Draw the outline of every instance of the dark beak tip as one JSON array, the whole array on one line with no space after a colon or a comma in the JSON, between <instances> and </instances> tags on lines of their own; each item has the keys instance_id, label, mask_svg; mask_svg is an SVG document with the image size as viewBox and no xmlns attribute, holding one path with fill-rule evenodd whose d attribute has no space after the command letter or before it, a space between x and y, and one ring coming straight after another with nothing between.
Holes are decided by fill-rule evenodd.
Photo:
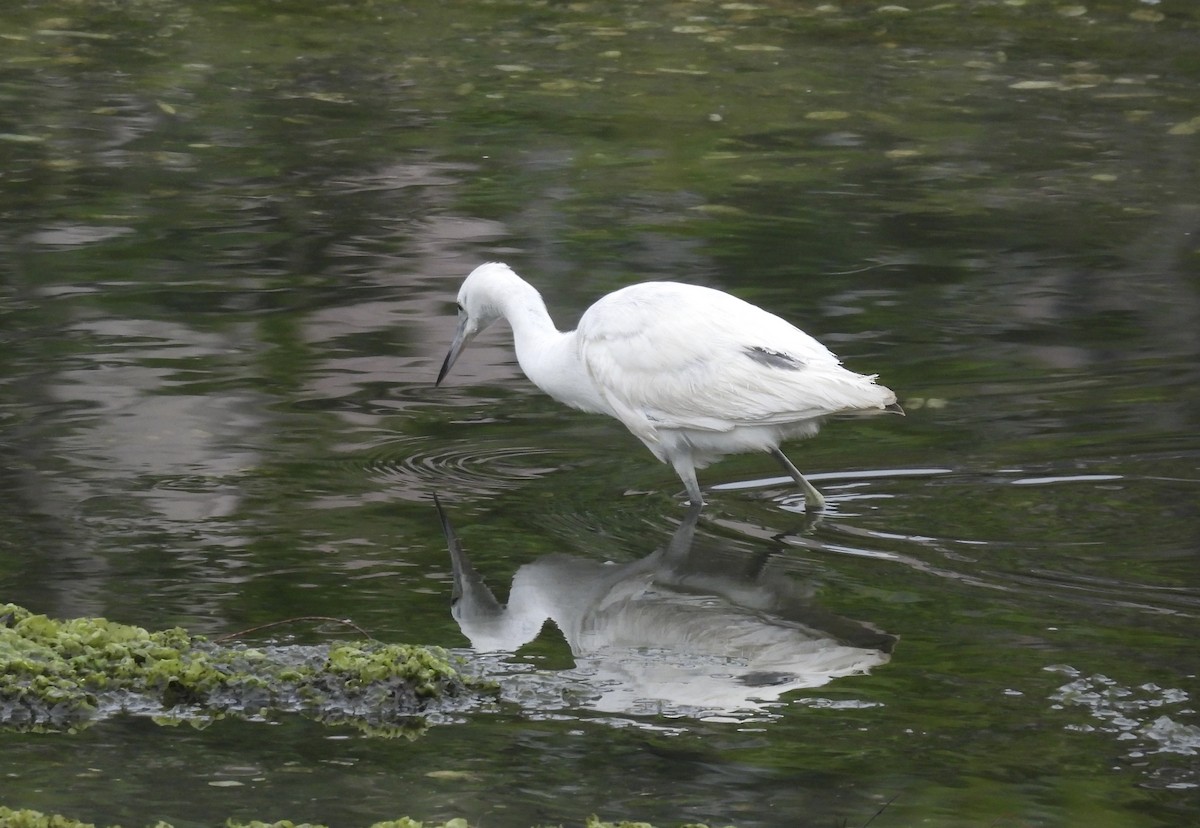
<instances>
[{"instance_id":1,"label":"dark beak tip","mask_svg":"<svg viewBox=\"0 0 1200 828\"><path fill-rule=\"evenodd\" d=\"M463 317L460 322L451 346L445 357L435 382L435 387L439 387L474 334L468 335L467 330L468 321Z\"/></svg>"},{"instance_id":2,"label":"dark beak tip","mask_svg":"<svg viewBox=\"0 0 1200 828\"><path fill-rule=\"evenodd\" d=\"M445 378L447 376L452 365L452 360L453 352L448 354L441 367L435 381L435 387L439 387Z\"/></svg>"}]
</instances>

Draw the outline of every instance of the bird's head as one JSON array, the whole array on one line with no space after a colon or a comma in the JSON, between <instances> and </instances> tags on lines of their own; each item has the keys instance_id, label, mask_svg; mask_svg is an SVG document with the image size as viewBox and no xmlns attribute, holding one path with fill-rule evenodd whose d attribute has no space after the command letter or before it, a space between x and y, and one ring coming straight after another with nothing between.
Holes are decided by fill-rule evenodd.
<instances>
[{"instance_id":1,"label":"bird's head","mask_svg":"<svg viewBox=\"0 0 1200 828\"><path fill-rule=\"evenodd\" d=\"M505 295L505 286L521 280L506 264L492 262L476 267L464 281L457 295L458 327L435 384L440 384L466 346L480 333L503 315L498 303L498 298Z\"/></svg>"}]
</instances>

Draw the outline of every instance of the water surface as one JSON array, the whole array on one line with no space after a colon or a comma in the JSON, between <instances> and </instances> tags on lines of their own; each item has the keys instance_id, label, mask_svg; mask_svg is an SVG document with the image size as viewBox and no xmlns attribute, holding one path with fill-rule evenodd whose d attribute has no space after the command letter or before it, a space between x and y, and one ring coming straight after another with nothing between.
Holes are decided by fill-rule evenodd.
<instances>
[{"instance_id":1,"label":"water surface","mask_svg":"<svg viewBox=\"0 0 1200 828\"><path fill-rule=\"evenodd\" d=\"M236 817L362 825L400 815L502 826L579 822L584 816L759 826L860 824L899 825L1179 826L1200 820L1197 617L1200 612L1200 376L1200 145L1196 9L1179 2L739 3L204 4L143 0L125 4L26 3L4 13L0 65L0 597L55 616L94 615L215 635L297 615L347 616L382 639L451 646L506 677L503 702L447 717L415 741L388 740L293 718L166 728L138 716L105 720L75 734L0 732L0 801L100 823L206 825ZM519 571L559 555L590 571L642 572L686 519L679 481L616 423L564 410L521 378L503 329L481 336L441 389L431 384L453 331L453 294L472 266L504 259L538 286L565 328L600 294L643 279L673 278L722 288L784 315L898 392L908 417L839 421L788 453L831 500L817 523L768 457L736 457L700 473L710 499L689 549L689 581L658 567L651 589L785 630L801 624L875 648L872 665L738 708L631 692L612 672L631 665L643 676L679 653L639 643L601 659L550 622L513 654L478 655L450 609L455 574L431 499L438 493L478 576L502 603ZM700 685L733 667L684 654ZM282 641L327 641L342 630L299 627Z\"/></svg>"}]
</instances>

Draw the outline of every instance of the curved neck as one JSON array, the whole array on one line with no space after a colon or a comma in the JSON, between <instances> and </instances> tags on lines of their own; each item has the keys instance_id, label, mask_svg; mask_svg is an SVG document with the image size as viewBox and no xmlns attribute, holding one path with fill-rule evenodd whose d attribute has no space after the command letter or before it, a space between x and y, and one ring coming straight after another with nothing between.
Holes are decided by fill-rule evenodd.
<instances>
[{"instance_id":1,"label":"curved neck","mask_svg":"<svg viewBox=\"0 0 1200 828\"><path fill-rule=\"evenodd\" d=\"M512 328L519 361L522 350L537 349L541 343L559 334L539 292L525 281L518 280L500 299L497 305L500 312L507 320Z\"/></svg>"},{"instance_id":2,"label":"curved neck","mask_svg":"<svg viewBox=\"0 0 1200 828\"><path fill-rule=\"evenodd\" d=\"M612 414L593 383L580 359L575 331L561 332L556 328L538 291L522 280L508 288L496 304L497 309L507 320L512 328L517 359L525 375L544 392L560 402L588 412Z\"/></svg>"},{"instance_id":3,"label":"curved neck","mask_svg":"<svg viewBox=\"0 0 1200 828\"><path fill-rule=\"evenodd\" d=\"M545 329L532 329L519 332L514 326L514 338L518 361L527 377L544 392L556 400L577 409L593 413L613 414L583 365L578 349L576 331L560 333L550 325Z\"/></svg>"}]
</instances>

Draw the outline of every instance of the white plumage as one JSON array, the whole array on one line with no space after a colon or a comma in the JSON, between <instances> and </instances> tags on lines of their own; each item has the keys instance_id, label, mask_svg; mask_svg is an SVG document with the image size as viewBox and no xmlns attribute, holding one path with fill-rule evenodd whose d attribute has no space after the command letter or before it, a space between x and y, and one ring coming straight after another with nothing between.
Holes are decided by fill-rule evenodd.
<instances>
[{"instance_id":1,"label":"white plumage","mask_svg":"<svg viewBox=\"0 0 1200 828\"><path fill-rule=\"evenodd\" d=\"M835 355L809 335L767 311L716 289L671 282L649 282L626 287L601 298L584 313L576 331L558 332L539 293L505 264L487 263L471 271L458 292L459 326L436 383L440 384L466 345L481 331L500 317L508 320L513 331L517 359L528 378L554 399L581 410L615 417L680 476L693 503L704 502L694 472L727 454L769 451L805 491L807 509L821 508L825 500L778 449L783 440L815 436L822 418L833 414L899 411L894 393L868 377L844 369Z\"/></svg>"}]
</instances>

